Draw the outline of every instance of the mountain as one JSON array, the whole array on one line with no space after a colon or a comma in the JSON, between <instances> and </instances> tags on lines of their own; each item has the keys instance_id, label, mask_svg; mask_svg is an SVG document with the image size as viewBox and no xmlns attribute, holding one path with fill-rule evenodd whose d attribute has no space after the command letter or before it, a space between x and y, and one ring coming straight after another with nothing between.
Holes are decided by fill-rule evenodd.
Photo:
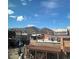
<instances>
[{"instance_id":1,"label":"mountain","mask_svg":"<svg viewBox=\"0 0 79 59\"><path fill-rule=\"evenodd\" d=\"M29 34L35 34L33 33L40 34L49 34L53 35L54 33L54 31L48 28L44 28L40 29L36 27L33 26L31 27L19 28L13 28L8 30L12 30L17 31L25 32Z\"/></svg>"},{"instance_id":2,"label":"mountain","mask_svg":"<svg viewBox=\"0 0 79 59\"><path fill-rule=\"evenodd\" d=\"M38 34L40 30L39 28L35 27L27 27L25 28L27 32L27 33L31 34L36 33Z\"/></svg>"},{"instance_id":3,"label":"mountain","mask_svg":"<svg viewBox=\"0 0 79 59\"><path fill-rule=\"evenodd\" d=\"M40 33L45 34L49 34L54 35L54 31L48 28L42 28L40 31Z\"/></svg>"}]
</instances>

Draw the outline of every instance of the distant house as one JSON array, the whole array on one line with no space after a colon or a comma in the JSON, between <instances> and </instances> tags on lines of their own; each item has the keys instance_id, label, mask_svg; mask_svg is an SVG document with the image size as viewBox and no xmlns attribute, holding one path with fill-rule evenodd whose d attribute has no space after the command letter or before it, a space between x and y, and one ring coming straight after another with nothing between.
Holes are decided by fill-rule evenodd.
<instances>
[{"instance_id":1,"label":"distant house","mask_svg":"<svg viewBox=\"0 0 79 59\"><path fill-rule=\"evenodd\" d=\"M54 35L59 36L57 35L61 36L62 34L62 36L67 35L68 35L68 30L66 29L58 29L54 30Z\"/></svg>"}]
</instances>

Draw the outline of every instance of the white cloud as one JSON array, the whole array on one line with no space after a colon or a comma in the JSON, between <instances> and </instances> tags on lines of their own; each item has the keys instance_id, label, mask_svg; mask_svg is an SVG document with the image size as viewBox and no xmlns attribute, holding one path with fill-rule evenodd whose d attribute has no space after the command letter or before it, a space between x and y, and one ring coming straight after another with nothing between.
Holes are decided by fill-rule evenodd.
<instances>
[{"instance_id":1,"label":"white cloud","mask_svg":"<svg viewBox=\"0 0 79 59\"><path fill-rule=\"evenodd\" d=\"M8 13L9 15L14 13L14 11L10 9L9 8Z\"/></svg>"},{"instance_id":2,"label":"white cloud","mask_svg":"<svg viewBox=\"0 0 79 59\"><path fill-rule=\"evenodd\" d=\"M22 3L23 7L24 6L28 4L25 2Z\"/></svg>"},{"instance_id":3,"label":"white cloud","mask_svg":"<svg viewBox=\"0 0 79 59\"><path fill-rule=\"evenodd\" d=\"M27 27L32 27L36 25L30 24L28 24Z\"/></svg>"},{"instance_id":4,"label":"white cloud","mask_svg":"<svg viewBox=\"0 0 79 59\"><path fill-rule=\"evenodd\" d=\"M9 17L17 20L18 21L24 21L22 20L27 19L27 17L25 16L20 16L10 15Z\"/></svg>"},{"instance_id":5,"label":"white cloud","mask_svg":"<svg viewBox=\"0 0 79 59\"><path fill-rule=\"evenodd\" d=\"M44 1L40 4L44 7L50 9L57 8L58 6L59 5L55 2L51 1Z\"/></svg>"},{"instance_id":6,"label":"white cloud","mask_svg":"<svg viewBox=\"0 0 79 59\"><path fill-rule=\"evenodd\" d=\"M35 17L40 16L38 14L34 14Z\"/></svg>"},{"instance_id":7,"label":"white cloud","mask_svg":"<svg viewBox=\"0 0 79 59\"><path fill-rule=\"evenodd\" d=\"M27 4L26 0L20 0L22 5L24 6L28 5Z\"/></svg>"},{"instance_id":8,"label":"white cloud","mask_svg":"<svg viewBox=\"0 0 79 59\"><path fill-rule=\"evenodd\" d=\"M22 16L17 16L17 21L23 21L24 19L24 17Z\"/></svg>"},{"instance_id":9,"label":"white cloud","mask_svg":"<svg viewBox=\"0 0 79 59\"><path fill-rule=\"evenodd\" d=\"M16 19L17 16L11 16L13 15L9 16L10 17Z\"/></svg>"}]
</instances>

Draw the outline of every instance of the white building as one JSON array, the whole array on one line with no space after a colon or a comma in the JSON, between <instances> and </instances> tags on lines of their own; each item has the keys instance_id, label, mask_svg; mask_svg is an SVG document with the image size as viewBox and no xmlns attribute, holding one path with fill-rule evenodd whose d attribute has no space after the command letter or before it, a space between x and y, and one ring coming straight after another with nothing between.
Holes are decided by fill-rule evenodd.
<instances>
[{"instance_id":1,"label":"white building","mask_svg":"<svg viewBox=\"0 0 79 59\"><path fill-rule=\"evenodd\" d=\"M69 30L65 29L53 29L54 33L54 35L61 35L59 36L64 35L68 35L68 32L67 31Z\"/></svg>"}]
</instances>

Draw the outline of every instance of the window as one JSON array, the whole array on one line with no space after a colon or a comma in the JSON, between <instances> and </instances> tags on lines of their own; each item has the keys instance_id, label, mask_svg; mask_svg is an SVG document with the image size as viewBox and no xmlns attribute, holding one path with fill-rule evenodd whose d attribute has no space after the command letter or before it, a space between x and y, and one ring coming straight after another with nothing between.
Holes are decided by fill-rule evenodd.
<instances>
[{"instance_id":1,"label":"window","mask_svg":"<svg viewBox=\"0 0 79 59\"><path fill-rule=\"evenodd\" d=\"M50 39L55 42L60 42L60 38L56 37Z\"/></svg>"}]
</instances>

